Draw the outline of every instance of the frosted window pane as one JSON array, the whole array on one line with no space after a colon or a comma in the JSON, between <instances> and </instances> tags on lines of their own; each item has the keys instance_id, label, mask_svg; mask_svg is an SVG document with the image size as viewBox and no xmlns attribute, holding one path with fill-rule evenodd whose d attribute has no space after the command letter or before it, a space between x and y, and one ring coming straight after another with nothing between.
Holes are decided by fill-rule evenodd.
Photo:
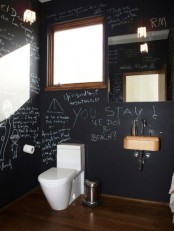
<instances>
[{"instance_id":1,"label":"frosted window pane","mask_svg":"<svg viewBox=\"0 0 174 231\"><path fill-rule=\"evenodd\" d=\"M87 82L102 82L103 78L103 24L99 24L95 25L78 28L73 29L69 29L62 31L58 31L54 33L54 84L82 83Z\"/></svg>"}]
</instances>

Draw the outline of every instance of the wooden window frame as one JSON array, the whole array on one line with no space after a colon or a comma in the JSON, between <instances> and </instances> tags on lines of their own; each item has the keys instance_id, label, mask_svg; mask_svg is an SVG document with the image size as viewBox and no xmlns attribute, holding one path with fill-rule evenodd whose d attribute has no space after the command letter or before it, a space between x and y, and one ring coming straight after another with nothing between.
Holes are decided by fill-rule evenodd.
<instances>
[{"instance_id":1,"label":"wooden window frame","mask_svg":"<svg viewBox=\"0 0 174 231\"><path fill-rule=\"evenodd\" d=\"M79 89L106 88L105 77L105 48L104 27L104 22L103 17L99 16L100 17L96 17L78 20L79 21L71 21L63 23L60 23L49 26L48 31L48 64L47 81L47 85L45 91L69 90ZM54 78L53 74L54 64L54 33L57 31L69 29L76 28L93 25L101 24L102 23L103 25L103 74L102 81L100 82L93 82L77 83L58 85L54 85Z\"/></svg>"}]
</instances>

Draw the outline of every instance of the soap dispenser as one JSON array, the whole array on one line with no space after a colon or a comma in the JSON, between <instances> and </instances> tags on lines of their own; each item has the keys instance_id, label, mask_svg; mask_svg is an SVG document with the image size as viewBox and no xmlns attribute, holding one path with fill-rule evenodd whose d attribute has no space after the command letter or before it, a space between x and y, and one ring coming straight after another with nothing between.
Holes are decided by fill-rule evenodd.
<instances>
[{"instance_id":1,"label":"soap dispenser","mask_svg":"<svg viewBox=\"0 0 174 231\"><path fill-rule=\"evenodd\" d=\"M136 120L134 120L133 123L131 131L131 135L133 136L137 136L138 134L138 130L136 122Z\"/></svg>"}]
</instances>

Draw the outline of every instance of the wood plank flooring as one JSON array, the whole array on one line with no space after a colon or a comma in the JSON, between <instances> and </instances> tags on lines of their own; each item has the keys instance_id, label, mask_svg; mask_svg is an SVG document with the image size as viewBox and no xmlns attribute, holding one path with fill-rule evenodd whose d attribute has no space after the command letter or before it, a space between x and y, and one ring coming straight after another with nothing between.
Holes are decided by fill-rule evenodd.
<instances>
[{"instance_id":1,"label":"wood plank flooring","mask_svg":"<svg viewBox=\"0 0 174 231\"><path fill-rule=\"evenodd\" d=\"M85 207L81 202L83 198L79 198L65 210L61 211L55 211L50 208L39 186L28 194L0 211L0 231L73 231L174 231L174 225L172 225L172 215L169 206L166 204L160 204L138 201L127 200L120 198L115 198L102 195L102 203L100 206L93 208Z\"/></svg>"}]
</instances>

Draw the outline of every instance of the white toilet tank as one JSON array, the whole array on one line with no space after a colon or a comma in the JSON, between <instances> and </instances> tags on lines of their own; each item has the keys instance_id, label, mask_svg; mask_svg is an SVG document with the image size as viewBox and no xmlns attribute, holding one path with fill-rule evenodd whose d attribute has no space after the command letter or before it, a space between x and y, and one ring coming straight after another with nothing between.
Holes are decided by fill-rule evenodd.
<instances>
[{"instance_id":1,"label":"white toilet tank","mask_svg":"<svg viewBox=\"0 0 174 231\"><path fill-rule=\"evenodd\" d=\"M85 166L85 148L84 144L72 143L63 143L58 145L57 146L57 168L64 168L75 169L79 171L83 171Z\"/></svg>"}]
</instances>

